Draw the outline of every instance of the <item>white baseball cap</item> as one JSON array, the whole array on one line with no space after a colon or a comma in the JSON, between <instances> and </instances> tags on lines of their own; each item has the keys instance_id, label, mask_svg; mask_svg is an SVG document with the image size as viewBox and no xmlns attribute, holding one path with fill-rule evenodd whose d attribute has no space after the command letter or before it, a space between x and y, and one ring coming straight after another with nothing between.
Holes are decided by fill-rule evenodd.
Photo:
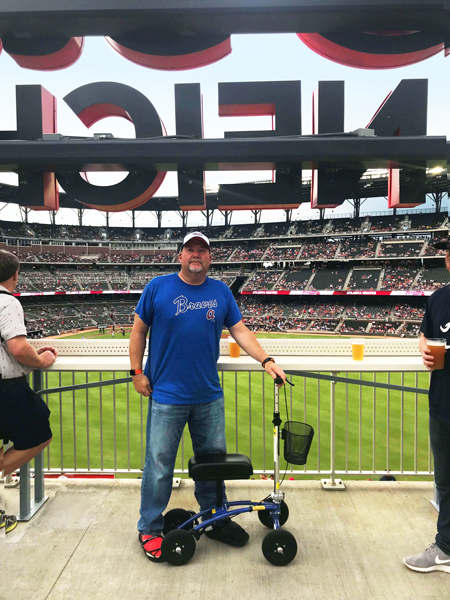
<instances>
[{"instance_id":1,"label":"white baseball cap","mask_svg":"<svg viewBox=\"0 0 450 600\"><path fill-rule=\"evenodd\" d=\"M184 238L183 242L183 246L190 241L194 239L198 239L202 241L210 248L210 244L209 240L205 235L200 232L196 231L186 235Z\"/></svg>"}]
</instances>

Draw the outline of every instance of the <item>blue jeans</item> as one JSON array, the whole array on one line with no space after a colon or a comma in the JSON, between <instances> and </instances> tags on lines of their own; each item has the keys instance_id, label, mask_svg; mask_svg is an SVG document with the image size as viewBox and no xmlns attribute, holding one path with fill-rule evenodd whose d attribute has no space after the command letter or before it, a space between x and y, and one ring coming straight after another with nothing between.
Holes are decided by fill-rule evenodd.
<instances>
[{"instance_id":1,"label":"blue jeans","mask_svg":"<svg viewBox=\"0 0 450 600\"><path fill-rule=\"evenodd\" d=\"M439 501L439 513L437 527L436 544L445 554L450 555L450 424L438 420L430 416L430 441L434 459L434 475Z\"/></svg>"},{"instance_id":2,"label":"blue jeans","mask_svg":"<svg viewBox=\"0 0 450 600\"><path fill-rule=\"evenodd\" d=\"M164 521L162 513L166 509L172 490L172 481L176 457L184 426L188 423L194 455L226 453L224 403L224 396L217 400L201 404L179 405L159 404L150 397L148 411L146 439L146 453L141 492L140 518L138 524L139 532L145 534L158 534L163 530ZM195 486L195 496L202 510L206 510L216 505L216 481L196 481ZM225 486L223 486L223 501L226 501Z\"/></svg>"}]
</instances>

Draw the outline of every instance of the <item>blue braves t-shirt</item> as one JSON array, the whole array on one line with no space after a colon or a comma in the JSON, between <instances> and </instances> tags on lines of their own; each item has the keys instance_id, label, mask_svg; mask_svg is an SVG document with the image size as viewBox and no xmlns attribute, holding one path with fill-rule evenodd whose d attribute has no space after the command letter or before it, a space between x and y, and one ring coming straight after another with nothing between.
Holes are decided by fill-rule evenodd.
<instances>
[{"instance_id":1,"label":"blue braves t-shirt","mask_svg":"<svg viewBox=\"0 0 450 600\"><path fill-rule=\"evenodd\" d=\"M144 371L149 380L153 391L151 396L156 402L166 404L186 404L210 402L221 397L223 393L220 384L217 367L220 351L220 340L223 327L230 328L241 320L241 315L231 291L226 284L220 281L208 278L201 285L192 285L185 283L176 273L155 278L146 285L135 311L143 322L150 326L149 347L149 355Z\"/></svg>"}]
</instances>

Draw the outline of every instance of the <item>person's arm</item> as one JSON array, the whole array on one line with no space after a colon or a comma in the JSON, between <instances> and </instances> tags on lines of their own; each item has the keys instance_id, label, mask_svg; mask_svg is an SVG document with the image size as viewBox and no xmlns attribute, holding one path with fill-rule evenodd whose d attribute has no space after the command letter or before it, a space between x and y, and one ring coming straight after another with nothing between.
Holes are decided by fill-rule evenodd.
<instances>
[{"instance_id":1,"label":"person's arm","mask_svg":"<svg viewBox=\"0 0 450 600\"><path fill-rule=\"evenodd\" d=\"M149 329L149 327L136 313L130 338L129 347L129 352L131 369L135 370L139 370L143 368L143 359L145 351L147 334ZM146 397L150 396L152 391L149 380L144 373L132 377L133 384L136 391Z\"/></svg>"},{"instance_id":2,"label":"person's arm","mask_svg":"<svg viewBox=\"0 0 450 600\"><path fill-rule=\"evenodd\" d=\"M26 335L14 337L6 341L7 346L9 351L19 363L30 367L39 368L46 368L52 365L56 359L56 350L55 353L48 347L48 349L41 349L41 352L36 352L26 339Z\"/></svg>"},{"instance_id":3,"label":"person's arm","mask_svg":"<svg viewBox=\"0 0 450 600\"><path fill-rule=\"evenodd\" d=\"M261 364L268 356L261 346L256 337L246 326L242 320L229 328L229 332L241 348L250 356ZM274 379L279 375L285 382L286 378L286 375L283 370L272 361L268 361L264 367L265 371Z\"/></svg>"},{"instance_id":4,"label":"person's arm","mask_svg":"<svg viewBox=\"0 0 450 600\"><path fill-rule=\"evenodd\" d=\"M434 370L434 358L427 346L427 339L421 331L419 342L419 349L422 355L422 359L424 364L426 368L430 370Z\"/></svg>"}]
</instances>

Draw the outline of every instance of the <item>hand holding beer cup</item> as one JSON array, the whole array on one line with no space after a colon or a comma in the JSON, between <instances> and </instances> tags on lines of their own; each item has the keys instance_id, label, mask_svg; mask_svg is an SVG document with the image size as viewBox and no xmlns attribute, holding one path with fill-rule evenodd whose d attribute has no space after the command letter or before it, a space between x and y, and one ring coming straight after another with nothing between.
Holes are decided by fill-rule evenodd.
<instances>
[{"instance_id":1,"label":"hand holding beer cup","mask_svg":"<svg viewBox=\"0 0 450 600\"><path fill-rule=\"evenodd\" d=\"M430 370L439 370L444 368L445 357L446 347L445 349L446 342L446 338L427 338L426 343L427 344L422 354L424 365Z\"/></svg>"}]
</instances>

